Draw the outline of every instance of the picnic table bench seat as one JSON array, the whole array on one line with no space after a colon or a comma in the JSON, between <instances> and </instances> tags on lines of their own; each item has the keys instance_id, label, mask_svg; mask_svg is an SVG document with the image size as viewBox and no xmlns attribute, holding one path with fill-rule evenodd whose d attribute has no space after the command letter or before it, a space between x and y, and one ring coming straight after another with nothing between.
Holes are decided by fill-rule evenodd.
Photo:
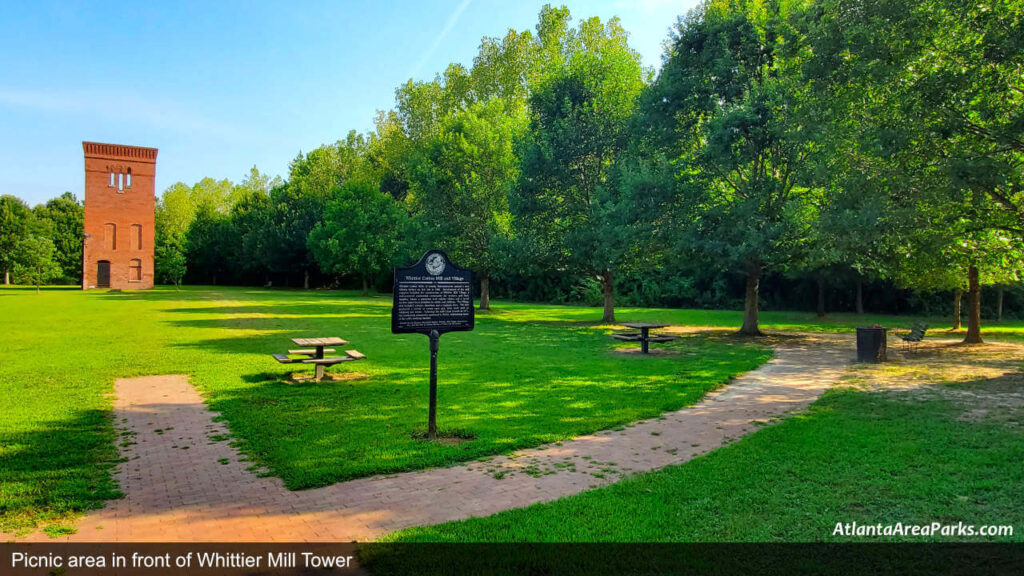
<instances>
[{"instance_id":1,"label":"picnic table bench seat","mask_svg":"<svg viewBox=\"0 0 1024 576\"><path fill-rule=\"evenodd\" d=\"M315 355L318 351L315 349L291 349L293 350L288 350L288 354L295 355ZM326 348L322 350L325 353L333 353L337 351L332 348Z\"/></svg>"},{"instance_id":2,"label":"picnic table bench seat","mask_svg":"<svg viewBox=\"0 0 1024 576\"><path fill-rule=\"evenodd\" d=\"M656 335L652 336L647 339L651 342L655 342L659 343L670 342L676 340L677 338L676 336L668 335Z\"/></svg>"},{"instance_id":3,"label":"picnic table bench seat","mask_svg":"<svg viewBox=\"0 0 1024 576\"><path fill-rule=\"evenodd\" d=\"M614 333L610 335L614 338L625 341L638 341L643 337L638 333Z\"/></svg>"},{"instance_id":4,"label":"picnic table bench seat","mask_svg":"<svg viewBox=\"0 0 1024 576\"><path fill-rule=\"evenodd\" d=\"M367 357L356 350L347 350L345 356L336 356L321 358L312 358L297 360L295 361L308 364L327 365L331 365L343 362L365 359Z\"/></svg>"},{"instance_id":5,"label":"picnic table bench seat","mask_svg":"<svg viewBox=\"0 0 1024 576\"><path fill-rule=\"evenodd\" d=\"M286 364L296 362L292 359L285 354L272 354L273 358L280 363Z\"/></svg>"},{"instance_id":6,"label":"picnic table bench seat","mask_svg":"<svg viewBox=\"0 0 1024 576\"><path fill-rule=\"evenodd\" d=\"M305 364L312 364L320 366L326 366L354 360L355 359L348 356L333 356L335 357L315 358L310 358L298 360L296 361Z\"/></svg>"}]
</instances>

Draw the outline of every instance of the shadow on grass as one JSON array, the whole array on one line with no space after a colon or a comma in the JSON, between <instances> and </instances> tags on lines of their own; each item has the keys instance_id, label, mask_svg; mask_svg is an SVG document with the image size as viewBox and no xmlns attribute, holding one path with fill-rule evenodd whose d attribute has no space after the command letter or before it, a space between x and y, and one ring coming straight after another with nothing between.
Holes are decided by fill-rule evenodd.
<instances>
[{"instance_id":1,"label":"shadow on grass","mask_svg":"<svg viewBox=\"0 0 1024 576\"><path fill-rule=\"evenodd\" d=\"M0 433L0 452L2 463L0 477L3 487L3 509L18 510L18 516L3 515L0 531L17 531L27 529L37 524L62 520L66 515L102 507L105 500L122 497L111 475L111 470L119 460L108 412L100 410L79 411L71 419L39 422L30 430Z\"/></svg>"}]
</instances>

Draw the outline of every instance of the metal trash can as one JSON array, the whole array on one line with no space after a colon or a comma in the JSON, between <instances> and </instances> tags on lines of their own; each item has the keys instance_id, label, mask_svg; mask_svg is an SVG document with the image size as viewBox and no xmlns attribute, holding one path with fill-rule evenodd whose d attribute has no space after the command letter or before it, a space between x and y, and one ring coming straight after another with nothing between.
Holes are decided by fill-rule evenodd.
<instances>
[{"instance_id":1,"label":"metal trash can","mask_svg":"<svg viewBox=\"0 0 1024 576\"><path fill-rule=\"evenodd\" d=\"M858 362L876 363L885 362L887 358L887 328L878 325L869 327L856 327L857 359Z\"/></svg>"}]
</instances>

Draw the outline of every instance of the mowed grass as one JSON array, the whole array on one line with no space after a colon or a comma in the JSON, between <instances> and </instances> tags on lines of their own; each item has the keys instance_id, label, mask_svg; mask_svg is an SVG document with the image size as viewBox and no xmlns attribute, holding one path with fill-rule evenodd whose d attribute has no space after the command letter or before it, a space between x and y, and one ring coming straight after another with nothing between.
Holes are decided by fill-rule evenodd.
<instances>
[{"instance_id":1,"label":"mowed grass","mask_svg":"<svg viewBox=\"0 0 1024 576\"><path fill-rule=\"evenodd\" d=\"M415 440L426 424L429 351L425 336L390 334L390 296L364 298L340 292L212 288L119 293L52 289L37 295L31 289L0 289L1 348L0 381L0 531L11 532L58 521L118 495L110 474L118 458L117 439L110 413L112 388L116 378L155 374L187 374L231 429L233 441L253 464L282 479L291 490L315 487L357 477L439 466L559 440L645 418L692 403L709 390L769 359L771 353L763 347L726 338L688 337L666 347L676 353L646 357L612 352L618 344L607 336L611 328L594 323L601 315L597 309L496 303L494 313L478 315L476 331L441 337L438 422L442 430L473 437L456 445ZM289 373L311 368L279 364L269 355L292 348L290 337L341 336L369 358L334 369L364 373L366 378L348 381L289 383ZM622 311L621 321L657 318L675 324L686 320L686 311Z\"/></svg>"},{"instance_id":2,"label":"mowed grass","mask_svg":"<svg viewBox=\"0 0 1024 576\"><path fill-rule=\"evenodd\" d=\"M399 542L693 542L720 541L790 542L809 541L920 541L1024 542L1024 377L1019 373L995 378L980 378L925 389L897 390L833 389L806 412L682 465L628 478L620 483L553 502L464 521L405 530L384 539ZM933 523L1014 526L1013 535L979 537L957 535L858 537L833 534L837 523L928 525Z\"/></svg>"}]
</instances>

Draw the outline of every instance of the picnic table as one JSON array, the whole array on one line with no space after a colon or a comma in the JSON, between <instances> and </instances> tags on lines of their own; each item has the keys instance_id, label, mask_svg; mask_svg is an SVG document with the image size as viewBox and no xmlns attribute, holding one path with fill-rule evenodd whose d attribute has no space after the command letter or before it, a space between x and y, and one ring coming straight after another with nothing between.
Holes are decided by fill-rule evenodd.
<instances>
[{"instance_id":1,"label":"picnic table","mask_svg":"<svg viewBox=\"0 0 1024 576\"><path fill-rule=\"evenodd\" d=\"M272 354L279 363L302 363L315 365L315 379L318 383L325 376L325 367L344 362L365 359L365 355L355 350L345 350L345 356L325 356L326 353L334 353L335 349L328 346L344 346L350 344L346 340L336 337L320 337L316 338L296 338L290 339L294 344L303 348L288 350L288 354ZM305 356L305 358L291 359L290 355Z\"/></svg>"},{"instance_id":2,"label":"picnic table","mask_svg":"<svg viewBox=\"0 0 1024 576\"><path fill-rule=\"evenodd\" d=\"M649 331L669 326L666 324L631 322L622 324L622 325L639 331L640 332L619 333L611 334L614 338L625 341L639 341L641 344L641 352L645 354L649 353L649 343L653 342L658 343L671 341L677 338L673 336L660 334L652 335Z\"/></svg>"}]
</instances>

